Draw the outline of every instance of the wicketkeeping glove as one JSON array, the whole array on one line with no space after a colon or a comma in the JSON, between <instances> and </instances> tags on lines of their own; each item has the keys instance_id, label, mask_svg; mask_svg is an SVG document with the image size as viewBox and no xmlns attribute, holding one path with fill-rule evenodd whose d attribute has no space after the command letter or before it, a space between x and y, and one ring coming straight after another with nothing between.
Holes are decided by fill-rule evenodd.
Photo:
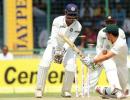
<instances>
[{"instance_id":1,"label":"wicketkeeping glove","mask_svg":"<svg viewBox=\"0 0 130 100\"><path fill-rule=\"evenodd\" d=\"M54 50L54 62L60 64L62 63L63 57L66 51L64 48L59 47L55 47Z\"/></svg>"}]
</instances>

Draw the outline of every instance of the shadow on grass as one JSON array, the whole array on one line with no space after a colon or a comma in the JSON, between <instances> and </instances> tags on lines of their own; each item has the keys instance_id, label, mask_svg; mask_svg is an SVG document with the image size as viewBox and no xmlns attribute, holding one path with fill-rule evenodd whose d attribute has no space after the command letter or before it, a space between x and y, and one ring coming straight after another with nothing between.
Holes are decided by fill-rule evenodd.
<instances>
[{"instance_id":1,"label":"shadow on grass","mask_svg":"<svg viewBox=\"0 0 130 100\"><path fill-rule=\"evenodd\" d=\"M0 94L0 98L6 98L4 97L9 98L15 98L20 97L21 98L30 97L34 97L34 93L17 93L13 94L14 93L10 94ZM54 98L53 97L57 98L61 98L61 93L44 93L44 97L49 97L52 98L50 97ZM96 93L92 93L89 95L93 96L97 96L97 94ZM72 93L72 97L75 97L75 93Z\"/></svg>"}]
</instances>

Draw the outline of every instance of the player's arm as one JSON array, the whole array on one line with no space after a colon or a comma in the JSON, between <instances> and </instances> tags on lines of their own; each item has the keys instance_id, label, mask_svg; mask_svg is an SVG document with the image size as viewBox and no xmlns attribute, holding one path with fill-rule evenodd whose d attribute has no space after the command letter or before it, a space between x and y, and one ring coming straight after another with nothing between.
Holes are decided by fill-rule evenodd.
<instances>
[{"instance_id":1,"label":"player's arm","mask_svg":"<svg viewBox=\"0 0 130 100\"><path fill-rule=\"evenodd\" d=\"M91 57L87 57L87 56L84 58L82 60L85 65L87 65L88 68L92 69L96 69L97 67L101 67L102 66L101 62L106 60L114 56L116 54L111 51L108 51L107 54L101 54L97 55L93 58Z\"/></svg>"},{"instance_id":2,"label":"player's arm","mask_svg":"<svg viewBox=\"0 0 130 100\"><path fill-rule=\"evenodd\" d=\"M111 50L107 51L107 53L105 54L100 54L95 56L94 58L86 57L81 60L85 63L87 63L85 64L90 66L94 64L100 64L101 62L113 57L114 56L118 54L120 54L120 52L123 47L123 45L122 44L117 42L117 44L112 47Z\"/></svg>"},{"instance_id":3,"label":"player's arm","mask_svg":"<svg viewBox=\"0 0 130 100\"><path fill-rule=\"evenodd\" d=\"M82 28L82 27L79 23L79 26L77 30L73 33L72 33L70 37L68 37L70 41L74 43L74 42L80 33ZM66 42L63 47L66 49L70 47L69 46ZM63 33L58 33L61 34Z\"/></svg>"},{"instance_id":4,"label":"player's arm","mask_svg":"<svg viewBox=\"0 0 130 100\"><path fill-rule=\"evenodd\" d=\"M56 47L58 45L57 40L57 38L59 30L60 25L58 23L58 19L56 17L53 21L51 30L51 34L49 38L50 38L52 43L54 47L55 46ZM49 40L49 42L50 42L50 41ZM53 41L54 42L52 42L52 41Z\"/></svg>"},{"instance_id":5,"label":"player's arm","mask_svg":"<svg viewBox=\"0 0 130 100\"><path fill-rule=\"evenodd\" d=\"M120 52L123 47L124 46L120 43L119 43L115 45L110 49L112 50L110 50L105 54L97 55L94 59L94 63L96 63L101 62L113 57L114 56L118 54L120 54Z\"/></svg>"},{"instance_id":6,"label":"player's arm","mask_svg":"<svg viewBox=\"0 0 130 100\"><path fill-rule=\"evenodd\" d=\"M96 51L98 55L99 54L101 53L106 54L107 52L107 50L109 46L110 45L108 40L107 39L106 35L103 31L104 27L103 29L99 31L97 39Z\"/></svg>"},{"instance_id":7,"label":"player's arm","mask_svg":"<svg viewBox=\"0 0 130 100\"><path fill-rule=\"evenodd\" d=\"M114 55L115 57L115 52L114 54L111 50L109 51L105 54L101 54L96 56L94 59L94 63L99 63L113 57Z\"/></svg>"},{"instance_id":8,"label":"player's arm","mask_svg":"<svg viewBox=\"0 0 130 100\"><path fill-rule=\"evenodd\" d=\"M58 18L55 18L52 25L51 36L52 37L50 37L52 41L50 41L54 43L52 43L53 45L53 59L55 63L61 64L63 59L63 57L66 51L65 50L63 47L58 46L58 42L57 39L59 35L58 34L61 28L60 27L59 23Z\"/></svg>"},{"instance_id":9,"label":"player's arm","mask_svg":"<svg viewBox=\"0 0 130 100\"><path fill-rule=\"evenodd\" d=\"M103 34L101 29L98 33L97 40L96 50L97 54L100 54L102 51L104 42L103 39Z\"/></svg>"}]
</instances>

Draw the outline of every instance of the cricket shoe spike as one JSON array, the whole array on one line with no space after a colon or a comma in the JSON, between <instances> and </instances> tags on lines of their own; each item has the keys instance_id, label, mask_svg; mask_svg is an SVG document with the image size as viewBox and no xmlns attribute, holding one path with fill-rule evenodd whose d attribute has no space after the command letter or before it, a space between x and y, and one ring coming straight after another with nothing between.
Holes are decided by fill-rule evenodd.
<instances>
[{"instance_id":1,"label":"cricket shoe spike","mask_svg":"<svg viewBox=\"0 0 130 100\"><path fill-rule=\"evenodd\" d=\"M61 96L63 97L70 98L71 97L71 93L69 92L62 92Z\"/></svg>"},{"instance_id":2,"label":"cricket shoe spike","mask_svg":"<svg viewBox=\"0 0 130 100\"><path fill-rule=\"evenodd\" d=\"M41 89L36 89L35 92L35 97L38 98L42 98L43 97L43 93Z\"/></svg>"}]
</instances>

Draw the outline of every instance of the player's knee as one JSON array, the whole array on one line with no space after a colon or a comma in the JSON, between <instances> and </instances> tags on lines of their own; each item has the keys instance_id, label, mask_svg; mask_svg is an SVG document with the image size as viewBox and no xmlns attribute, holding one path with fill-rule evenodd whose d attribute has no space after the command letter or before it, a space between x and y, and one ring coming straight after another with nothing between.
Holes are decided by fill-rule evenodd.
<instances>
[{"instance_id":1,"label":"player's knee","mask_svg":"<svg viewBox=\"0 0 130 100\"><path fill-rule=\"evenodd\" d=\"M66 65L65 68L66 71L75 72L76 68L77 67L72 65L74 64L68 64L70 65Z\"/></svg>"},{"instance_id":2,"label":"player's knee","mask_svg":"<svg viewBox=\"0 0 130 100\"><path fill-rule=\"evenodd\" d=\"M41 63L38 65L42 68L49 68L50 64L48 63Z\"/></svg>"}]
</instances>

